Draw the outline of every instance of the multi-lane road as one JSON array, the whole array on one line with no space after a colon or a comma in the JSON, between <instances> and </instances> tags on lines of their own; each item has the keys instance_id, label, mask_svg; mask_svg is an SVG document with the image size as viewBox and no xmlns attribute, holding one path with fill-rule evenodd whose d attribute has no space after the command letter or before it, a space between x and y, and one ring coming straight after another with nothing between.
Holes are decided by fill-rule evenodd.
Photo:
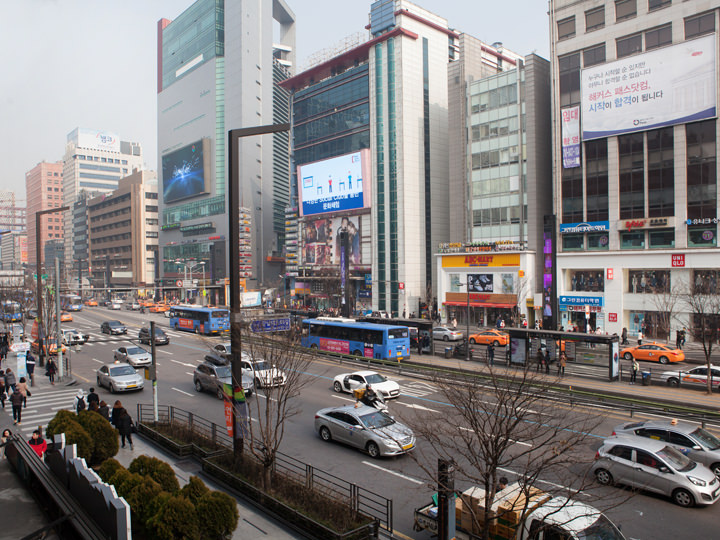
<instances>
[{"instance_id":1,"label":"multi-lane road","mask_svg":"<svg viewBox=\"0 0 720 540\"><path fill-rule=\"evenodd\" d=\"M353 449L322 441L313 430L314 413L320 408L354 402L351 396L333 393L332 380L336 374L360 369L347 364L338 365L333 359L317 358L307 370L311 380L298 398L301 414L289 419L281 451L394 500L394 527L397 532L413 538L430 538L429 534L413 532L413 509L427 503L434 490L430 480L415 461L408 456L376 460ZM112 362L114 349L131 341L137 343L137 330L152 319L170 335L170 345L157 347L159 402L191 411L220 425L224 424L223 403L212 394L195 392L191 374L203 357L221 338L207 338L168 329L168 320L161 315L86 307L82 312L73 314L74 322L62 325L91 333L90 342L71 354L72 373L85 389L95 385L95 371L101 364ZM684 509L661 497L641 493L608 511L608 515L619 525L628 538L640 539L681 538L711 538L715 536L720 515L720 506ZM448 417L446 400L432 383L426 380L389 374L401 384L401 398L390 403L391 411L399 417L418 420ZM23 426L27 429L50 418L56 409L68 407L74 393L72 388L57 387L52 393L47 392L31 399ZM603 437L611 433L614 426L630 418L622 411L596 409L586 413L598 417L598 425L591 434L585 447L577 449L590 463ZM111 396L104 388L100 392L101 398L111 404L119 398L129 411L135 411L137 403L151 403L151 387L147 384L144 391ZM128 326L128 336L111 336L100 333L100 322L117 318ZM609 494L628 495L619 488L605 488ZM583 501L593 504L593 497L589 496ZM552 416L552 406L548 406L547 415ZM549 485L553 478L544 478ZM264 399L254 395L251 400Z\"/></svg>"}]
</instances>

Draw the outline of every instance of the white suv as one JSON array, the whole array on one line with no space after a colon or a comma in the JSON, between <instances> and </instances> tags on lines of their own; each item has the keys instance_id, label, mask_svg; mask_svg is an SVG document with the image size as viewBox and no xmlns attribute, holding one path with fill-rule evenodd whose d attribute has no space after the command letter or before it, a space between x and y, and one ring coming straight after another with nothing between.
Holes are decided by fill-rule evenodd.
<instances>
[{"instance_id":1,"label":"white suv","mask_svg":"<svg viewBox=\"0 0 720 540\"><path fill-rule=\"evenodd\" d=\"M255 388L281 386L285 384L287 379L285 373L263 360L254 360L243 355L241 362L242 373L253 378Z\"/></svg>"}]
</instances>

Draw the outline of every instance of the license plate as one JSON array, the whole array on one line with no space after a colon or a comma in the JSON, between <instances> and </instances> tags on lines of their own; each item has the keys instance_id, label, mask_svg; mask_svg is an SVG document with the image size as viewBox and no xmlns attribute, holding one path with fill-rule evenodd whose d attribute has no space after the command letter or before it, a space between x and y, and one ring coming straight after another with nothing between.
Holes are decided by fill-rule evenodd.
<instances>
[{"instance_id":1,"label":"license plate","mask_svg":"<svg viewBox=\"0 0 720 540\"><path fill-rule=\"evenodd\" d=\"M134 388L138 386L134 384L133 384L131 385L127 385L127 388Z\"/></svg>"},{"instance_id":2,"label":"license plate","mask_svg":"<svg viewBox=\"0 0 720 540\"><path fill-rule=\"evenodd\" d=\"M401 449L406 450L411 449L413 446L413 444L408 444L401 447L403 448Z\"/></svg>"}]
</instances>

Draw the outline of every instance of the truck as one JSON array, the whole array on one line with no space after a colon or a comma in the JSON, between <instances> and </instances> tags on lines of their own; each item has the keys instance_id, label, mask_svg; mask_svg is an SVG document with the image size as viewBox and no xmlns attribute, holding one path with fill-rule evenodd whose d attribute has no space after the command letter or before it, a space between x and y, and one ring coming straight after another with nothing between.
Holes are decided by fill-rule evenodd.
<instances>
[{"instance_id":1,"label":"truck","mask_svg":"<svg viewBox=\"0 0 720 540\"><path fill-rule=\"evenodd\" d=\"M618 528L599 510L589 505L560 496L551 495L536 488L522 488L515 482L496 494L491 511L492 521L489 525L489 539L494 540L542 540L548 538L561 538L565 540L585 540L589 538L601 538L605 540L627 540ZM472 486L455 499L455 516L456 540L471 540L483 537L483 528L485 490ZM425 529L434 535L438 535L438 509L436 496L431 503L414 510L414 529L417 533ZM524 512L525 518L521 520Z\"/></svg>"}]
</instances>

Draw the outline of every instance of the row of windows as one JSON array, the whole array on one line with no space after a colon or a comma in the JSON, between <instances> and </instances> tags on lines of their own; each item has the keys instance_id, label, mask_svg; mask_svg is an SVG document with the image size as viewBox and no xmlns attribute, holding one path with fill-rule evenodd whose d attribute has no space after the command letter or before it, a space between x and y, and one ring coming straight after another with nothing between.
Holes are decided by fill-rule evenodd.
<instances>
[{"instance_id":1,"label":"row of windows","mask_svg":"<svg viewBox=\"0 0 720 540\"><path fill-rule=\"evenodd\" d=\"M477 153L472 155L472 168L477 169L491 167L519 162L519 146L511 146L511 147Z\"/></svg>"},{"instance_id":2,"label":"row of windows","mask_svg":"<svg viewBox=\"0 0 720 540\"><path fill-rule=\"evenodd\" d=\"M343 110L340 110L305 123L296 125L293 133L294 139L296 145L301 145L315 140L322 139L342 133L363 128L369 125L369 103L367 102Z\"/></svg>"},{"instance_id":3,"label":"row of windows","mask_svg":"<svg viewBox=\"0 0 720 540\"><path fill-rule=\"evenodd\" d=\"M620 249L630 249L634 250L641 249L670 249L675 247L675 241L676 229L664 229L625 231L619 232L619 241ZM598 233L576 234L566 234L562 236L562 243L563 251L604 251L609 250L609 233L605 232ZM687 247L717 247L717 226L687 226Z\"/></svg>"},{"instance_id":4,"label":"row of windows","mask_svg":"<svg viewBox=\"0 0 720 540\"><path fill-rule=\"evenodd\" d=\"M505 207L473 210L473 226L477 227L481 226L485 226L509 224L516 224L520 223L520 206Z\"/></svg>"},{"instance_id":5,"label":"row of windows","mask_svg":"<svg viewBox=\"0 0 720 540\"><path fill-rule=\"evenodd\" d=\"M170 224L193 219L214 215L225 214L225 199L222 195L202 200L189 202L185 204L164 209L163 216L163 224ZM156 206L154 211L157 212Z\"/></svg>"},{"instance_id":6,"label":"row of windows","mask_svg":"<svg viewBox=\"0 0 720 540\"><path fill-rule=\"evenodd\" d=\"M478 94L471 96L471 113L475 114L483 111L490 110L516 103L517 103L517 85L510 85L494 89Z\"/></svg>"},{"instance_id":7,"label":"row of windows","mask_svg":"<svg viewBox=\"0 0 720 540\"><path fill-rule=\"evenodd\" d=\"M110 163L127 165L128 161L124 159L123 160L117 159L94 156L74 155L73 158L78 160L97 161L104 163ZM84 164L80 164L80 168L92 168L92 166Z\"/></svg>"},{"instance_id":8,"label":"row of windows","mask_svg":"<svg viewBox=\"0 0 720 540\"><path fill-rule=\"evenodd\" d=\"M478 141L484 139L495 138L509 135L518 132L518 120L517 116L510 117L487 123L478 125L473 125L471 128L472 141ZM523 114L523 123L525 118Z\"/></svg>"}]
</instances>

